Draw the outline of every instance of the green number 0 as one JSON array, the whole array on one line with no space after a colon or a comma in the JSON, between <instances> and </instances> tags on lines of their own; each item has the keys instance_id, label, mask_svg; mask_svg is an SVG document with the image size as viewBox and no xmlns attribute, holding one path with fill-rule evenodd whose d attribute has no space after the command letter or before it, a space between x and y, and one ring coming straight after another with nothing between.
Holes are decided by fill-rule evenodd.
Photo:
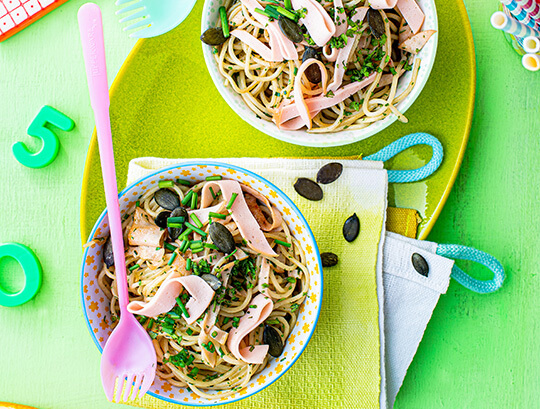
<instances>
[{"instance_id":1,"label":"green number 0","mask_svg":"<svg viewBox=\"0 0 540 409\"><path fill-rule=\"evenodd\" d=\"M45 104L29 126L27 131L28 135L42 139L42 149L35 153L31 153L23 142L16 142L12 147L13 156L23 165L32 168L41 168L46 166L53 162L58 153L60 143L58 138L54 132L44 126L51 124L65 131L71 131L75 125L72 119L52 107L46 105Z\"/></svg>"}]
</instances>

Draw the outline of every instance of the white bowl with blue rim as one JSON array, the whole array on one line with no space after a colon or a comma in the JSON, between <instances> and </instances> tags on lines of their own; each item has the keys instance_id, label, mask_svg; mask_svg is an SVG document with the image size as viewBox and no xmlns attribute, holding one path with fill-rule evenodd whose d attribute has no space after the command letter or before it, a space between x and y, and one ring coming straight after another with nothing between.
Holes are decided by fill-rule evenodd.
<instances>
[{"instance_id":1,"label":"white bowl with blue rim","mask_svg":"<svg viewBox=\"0 0 540 409\"><path fill-rule=\"evenodd\" d=\"M274 123L258 117L245 103L241 96L234 91L231 86L224 86L224 78L219 71L217 63L212 53L213 47L202 43L204 58L211 77L216 87L229 106L245 121L260 131L277 139L297 145L317 147L326 147L346 145L365 139L378 133L386 128L396 121L397 117L393 114L360 130L345 130L334 133L310 133L305 130L289 131L279 129ZM417 79L413 89L396 107L400 112L405 113L419 96L429 78L436 56L438 36L437 32L430 39L421 51L414 58L421 58L421 64ZM225 0L205 0L203 9L201 33L211 27L215 27L219 19L218 10ZM437 12L434 0L416 0L425 15L425 20L422 30L438 30ZM407 87L412 77L412 72L408 71L400 78L396 95L400 95Z\"/></svg>"},{"instance_id":2,"label":"white bowl with blue rim","mask_svg":"<svg viewBox=\"0 0 540 409\"><path fill-rule=\"evenodd\" d=\"M314 332L320 312L323 290L322 266L316 241L306 220L294 203L279 188L263 178L252 172L236 166L211 161L183 162L182 163L156 171L130 185L118 195L122 214L139 199L145 191L165 179L183 179L191 182L202 181L208 176L220 175L225 179L232 179L258 190L281 212L283 219L289 226L292 233L305 248L311 245L313 257L309 257L306 264L310 275L310 287L305 301L299 310L299 316L296 324L290 333L295 335L294 342L286 341L281 359L271 359L267 367L261 372L253 377L246 389L221 399L219 391L215 392L216 398L208 400L197 396L185 388L179 388L158 377L148 392L152 396L169 402L191 406L212 406L230 403L246 398L266 388L282 376L296 361L305 349ZM102 267L102 244L93 244L84 251L81 272L81 293L83 310L91 337L101 352L112 330L109 306L109 300L98 285L97 276ZM107 214L105 210L98 219L88 238L88 242L96 238L103 238L109 235Z\"/></svg>"}]
</instances>

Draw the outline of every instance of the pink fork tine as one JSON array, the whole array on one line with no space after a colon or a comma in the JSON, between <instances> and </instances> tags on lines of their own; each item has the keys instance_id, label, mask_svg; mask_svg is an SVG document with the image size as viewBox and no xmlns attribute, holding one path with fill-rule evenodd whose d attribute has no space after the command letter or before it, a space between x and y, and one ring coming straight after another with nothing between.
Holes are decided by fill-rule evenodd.
<instances>
[{"instance_id":1,"label":"pink fork tine","mask_svg":"<svg viewBox=\"0 0 540 409\"><path fill-rule=\"evenodd\" d=\"M136 399L138 397L140 388L144 379L144 375L142 374L138 374L140 375L137 375L134 383L133 390L132 399Z\"/></svg>"}]
</instances>

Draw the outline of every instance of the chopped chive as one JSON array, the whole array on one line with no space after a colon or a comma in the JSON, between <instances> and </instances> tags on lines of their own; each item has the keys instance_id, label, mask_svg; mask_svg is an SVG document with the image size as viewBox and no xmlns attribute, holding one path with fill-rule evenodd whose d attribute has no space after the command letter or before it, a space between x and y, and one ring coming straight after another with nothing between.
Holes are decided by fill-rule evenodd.
<instances>
[{"instance_id":1,"label":"chopped chive","mask_svg":"<svg viewBox=\"0 0 540 409\"><path fill-rule=\"evenodd\" d=\"M206 237L207 235L208 234L199 228L188 222L185 222L185 226L201 235L201 236Z\"/></svg>"},{"instance_id":2,"label":"chopped chive","mask_svg":"<svg viewBox=\"0 0 540 409\"><path fill-rule=\"evenodd\" d=\"M171 217L167 218L167 223L183 223L185 222L185 218L182 216L178 216L180 217Z\"/></svg>"},{"instance_id":3,"label":"chopped chive","mask_svg":"<svg viewBox=\"0 0 540 409\"><path fill-rule=\"evenodd\" d=\"M135 207L139 207L140 206L140 202L141 201L137 200L135 205L137 206Z\"/></svg>"},{"instance_id":4,"label":"chopped chive","mask_svg":"<svg viewBox=\"0 0 540 409\"><path fill-rule=\"evenodd\" d=\"M296 22L297 22L299 17L298 14L295 13L284 8L280 6L278 6L274 8L277 12L283 16L288 18Z\"/></svg>"},{"instance_id":5,"label":"chopped chive","mask_svg":"<svg viewBox=\"0 0 540 409\"><path fill-rule=\"evenodd\" d=\"M157 333L156 333L152 331L148 331L149 335L150 335L151 339L155 339L157 337Z\"/></svg>"},{"instance_id":6,"label":"chopped chive","mask_svg":"<svg viewBox=\"0 0 540 409\"><path fill-rule=\"evenodd\" d=\"M266 323L270 325L280 325L280 321L276 319L274 320L267 320Z\"/></svg>"},{"instance_id":7,"label":"chopped chive","mask_svg":"<svg viewBox=\"0 0 540 409\"><path fill-rule=\"evenodd\" d=\"M219 248L215 245L211 243L204 243L203 246L207 248L209 248L215 250L219 250Z\"/></svg>"},{"instance_id":8,"label":"chopped chive","mask_svg":"<svg viewBox=\"0 0 540 409\"><path fill-rule=\"evenodd\" d=\"M200 246L192 247L191 249L192 253L197 253L203 250L204 248L201 244Z\"/></svg>"},{"instance_id":9,"label":"chopped chive","mask_svg":"<svg viewBox=\"0 0 540 409\"><path fill-rule=\"evenodd\" d=\"M162 331L170 335L172 335L174 331L174 329L169 327L163 327L162 325Z\"/></svg>"},{"instance_id":10,"label":"chopped chive","mask_svg":"<svg viewBox=\"0 0 540 409\"><path fill-rule=\"evenodd\" d=\"M176 297L176 301L179 307L186 318L189 318L190 316L185 306L180 299L180 297Z\"/></svg>"},{"instance_id":11,"label":"chopped chive","mask_svg":"<svg viewBox=\"0 0 540 409\"><path fill-rule=\"evenodd\" d=\"M230 320L230 317L226 317L223 319L223 323L222 323L223 325L227 324Z\"/></svg>"},{"instance_id":12,"label":"chopped chive","mask_svg":"<svg viewBox=\"0 0 540 409\"><path fill-rule=\"evenodd\" d=\"M139 316L138 319L140 324L143 325L145 324L148 319L148 317L144 316Z\"/></svg>"},{"instance_id":13,"label":"chopped chive","mask_svg":"<svg viewBox=\"0 0 540 409\"><path fill-rule=\"evenodd\" d=\"M183 252L185 252L187 249L189 245L189 240L183 240L181 243L180 247L180 251Z\"/></svg>"},{"instance_id":14,"label":"chopped chive","mask_svg":"<svg viewBox=\"0 0 540 409\"><path fill-rule=\"evenodd\" d=\"M153 329L152 328L154 324L154 319L150 319L148 323L148 324L147 328L149 329Z\"/></svg>"},{"instance_id":15,"label":"chopped chive","mask_svg":"<svg viewBox=\"0 0 540 409\"><path fill-rule=\"evenodd\" d=\"M221 347L220 346L218 350L220 355L222 358L225 354Z\"/></svg>"},{"instance_id":16,"label":"chopped chive","mask_svg":"<svg viewBox=\"0 0 540 409\"><path fill-rule=\"evenodd\" d=\"M171 250L169 251L174 251L178 248L177 247L170 243L167 243L167 241L164 245L166 249Z\"/></svg>"},{"instance_id":17,"label":"chopped chive","mask_svg":"<svg viewBox=\"0 0 540 409\"><path fill-rule=\"evenodd\" d=\"M183 227L183 224L181 223L170 223L168 220L167 225L167 227L174 228L179 228L179 229Z\"/></svg>"},{"instance_id":18,"label":"chopped chive","mask_svg":"<svg viewBox=\"0 0 540 409\"><path fill-rule=\"evenodd\" d=\"M140 268L140 265L138 264L136 264L132 266L129 268L129 271L134 271L136 269Z\"/></svg>"},{"instance_id":19,"label":"chopped chive","mask_svg":"<svg viewBox=\"0 0 540 409\"><path fill-rule=\"evenodd\" d=\"M163 180L158 182L159 187L162 188L173 187L174 184L173 181L169 180Z\"/></svg>"},{"instance_id":20,"label":"chopped chive","mask_svg":"<svg viewBox=\"0 0 540 409\"><path fill-rule=\"evenodd\" d=\"M229 29L229 24L227 18L227 13L225 9L222 5L219 9L220 19L221 17L222 28L223 34L226 39L230 36Z\"/></svg>"},{"instance_id":21,"label":"chopped chive","mask_svg":"<svg viewBox=\"0 0 540 409\"><path fill-rule=\"evenodd\" d=\"M189 257L186 262L186 267L185 267L187 271L190 271L192 267L192 261Z\"/></svg>"},{"instance_id":22,"label":"chopped chive","mask_svg":"<svg viewBox=\"0 0 540 409\"><path fill-rule=\"evenodd\" d=\"M296 75L297 75L298 69L296 66L293 71L293 74Z\"/></svg>"},{"instance_id":23,"label":"chopped chive","mask_svg":"<svg viewBox=\"0 0 540 409\"><path fill-rule=\"evenodd\" d=\"M197 367L195 367L191 370L190 375L195 376L198 374L199 370L199 368Z\"/></svg>"},{"instance_id":24,"label":"chopped chive","mask_svg":"<svg viewBox=\"0 0 540 409\"><path fill-rule=\"evenodd\" d=\"M214 192L212 187L210 185L209 189L212 196L215 201L216 197L216 196Z\"/></svg>"},{"instance_id":25,"label":"chopped chive","mask_svg":"<svg viewBox=\"0 0 540 409\"><path fill-rule=\"evenodd\" d=\"M267 5L264 10L269 16L275 19L277 19L280 17L280 13L278 13L275 7L276 6L273 6Z\"/></svg>"},{"instance_id":26,"label":"chopped chive","mask_svg":"<svg viewBox=\"0 0 540 409\"><path fill-rule=\"evenodd\" d=\"M197 227L202 228L203 226L203 224L199 219L193 212L190 216L190 217L193 221Z\"/></svg>"},{"instance_id":27,"label":"chopped chive","mask_svg":"<svg viewBox=\"0 0 540 409\"><path fill-rule=\"evenodd\" d=\"M194 191L191 197L191 207L192 209L196 209L197 208L198 198L198 194L195 192Z\"/></svg>"},{"instance_id":28,"label":"chopped chive","mask_svg":"<svg viewBox=\"0 0 540 409\"><path fill-rule=\"evenodd\" d=\"M214 218L222 219L226 219L227 215L221 214L219 213L209 212L209 217Z\"/></svg>"},{"instance_id":29,"label":"chopped chive","mask_svg":"<svg viewBox=\"0 0 540 409\"><path fill-rule=\"evenodd\" d=\"M199 247L203 246L203 245L201 240L195 240L191 241L189 246L190 248Z\"/></svg>"},{"instance_id":30,"label":"chopped chive","mask_svg":"<svg viewBox=\"0 0 540 409\"><path fill-rule=\"evenodd\" d=\"M296 282L296 278L292 277L286 277L286 280L290 283L294 283Z\"/></svg>"},{"instance_id":31,"label":"chopped chive","mask_svg":"<svg viewBox=\"0 0 540 409\"><path fill-rule=\"evenodd\" d=\"M180 236L178 238L179 240L183 240L187 238L187 237L192 231L192 229L188 228L183 232L182 232Z\"/></svg>"},{"instance_id":32,"label":"chopped chive","mask_svg":"<svg viewBox=\"0 0 540 409\"><path fill-rule=\"evenodd\" d=\"M183 198L181 202L183 205L187 205L187 203L191 200L191 196L192 196L194 192L193 190L189 190L185 197Z\"/></svg>"},{"instance_id":33,"label":"chopped chive","mask_svg":"<svg viewBox=\"0 0 540 409\"><path fill-rule=\"evenodd\" d=\"M186 362L187 365L191 365L193 362L195 358L195 356L194 355L190 355Z\"/></svg>"},{"instance_id":34,"label":"chopped chive","mask_svg":"<svg viewBox=\"0 0 540 409\"><path fill-rule=\"evenodd\" d=\"M186 330L187 334L191 336L193 334L193 330L190 328L189 328Z\"/></svg>"},{"instance_id":35,"label":"chopped chive","mask_svg":"<svg viewBox=\"0 0 540 409\"><path fill-rule=\"evenodd\" d=\"M255 10L254 11L258 13L268 17L271 18L272 18L272 16L263 10L259 8L255 8Z\"/></svg>"},{"instance_id":36,"label":"chopped chive","mask_svg":"<svg viewBox=\"0 0 540 409\"><path fill-rule=\"evenodd\" d=\"M282 241L277 239L275 239L275 243L282 245L285 247L290 248L291 246L291 244L287 242Z\"/></svg>"},{"instance_id":37,"label":"chopped chive","mask_svg":"<svg viewBox=\"0 0 540 409\"><path fill-rule=\"evenodd\" d=\"M216 175L212 176L206 177L206 181L213 181L222 180L222 176L218 175Z\"/></svg>"},{"instance_id":38,"label":"chopped chive","mask_svg":"<svg viewBox=\"0 0 540 409\"><path fill-rule=\"evenodd\" d=\"M292 10L292 7L291 0L285 0L284 3L286 9L288 10Z\"/></svg>"},{"instance_id":39,"label":"chopped chive","mask_svg":"<svg viewBox=\"0 0 540 409\"><path fill-rule=\"evenodd\" d=\"M233 193L231 198L229 202L226 207L227 209L231 209L232 205L233 205L235 200L238 195L237 193Z\"/></svg>"},{"instance_id":40,"label":"chopped chive","mask_svg":"<svg viewBox=\"0 0 540 409\"><path fill-rule=\"evenodd\" d=\"M181 184L187 186L191 186L191 183L189 181L181 179L176 179L176 183Z\"/></svg>"},{"instance_id":41,"label":"chopped chive","mask_svg":"<svg viewBox=\"0 0 540 409\"><path fill-rule=\"evenodd\" d=\"M217 331L215 331L211 333L211 335L214 339L217 335Z\"/></svg>"},{"instance_id":42,"label":"chopped chive","mask_svg":"<svg viewBox=\"0 0 540 409\"><path fill-rule=\"evenodd\" d=\"M238 317L234 317L233 320L232 326L236 328L238 328L240 318Z\"/></svg>"},{"instance_id":43,"label":"chopped chive","mask_svg":"<svg viewBox=\"0 0 540 409\"><path fill-rule=\"evenodd\" d=\"M168 262L169 267L174 261L177 256L177 253L175 252L173 252L171 257Z\"/></svg>"}]
</instances>

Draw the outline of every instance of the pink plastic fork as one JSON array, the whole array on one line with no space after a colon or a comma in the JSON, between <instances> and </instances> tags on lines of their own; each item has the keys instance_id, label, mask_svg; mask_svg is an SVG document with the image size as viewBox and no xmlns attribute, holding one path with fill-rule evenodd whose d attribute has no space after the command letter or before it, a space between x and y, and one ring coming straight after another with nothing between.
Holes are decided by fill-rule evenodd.
<instances>
[{"instance_id":1,"label":"pink plastic fork","mask_svg":"<svg viewBox=\"0 0 540 409\"><path fill-rule=\"evenodd\" d=\"M156 367L156 353L150 337L137 320L127 309L128 299L127 274L125 262L123 237L116 179L109 111L109 99L101 11L96 4L88 3L79 8L78 17L90 96L91 105L94 112L108 214L115 266L118 295L121 315L119 323L106 342L101 361L101 377L106 396L112 402L114 394L116 402L126 401L142 396L148 391L155 377Z\"/></svg>"}]
</instances>

